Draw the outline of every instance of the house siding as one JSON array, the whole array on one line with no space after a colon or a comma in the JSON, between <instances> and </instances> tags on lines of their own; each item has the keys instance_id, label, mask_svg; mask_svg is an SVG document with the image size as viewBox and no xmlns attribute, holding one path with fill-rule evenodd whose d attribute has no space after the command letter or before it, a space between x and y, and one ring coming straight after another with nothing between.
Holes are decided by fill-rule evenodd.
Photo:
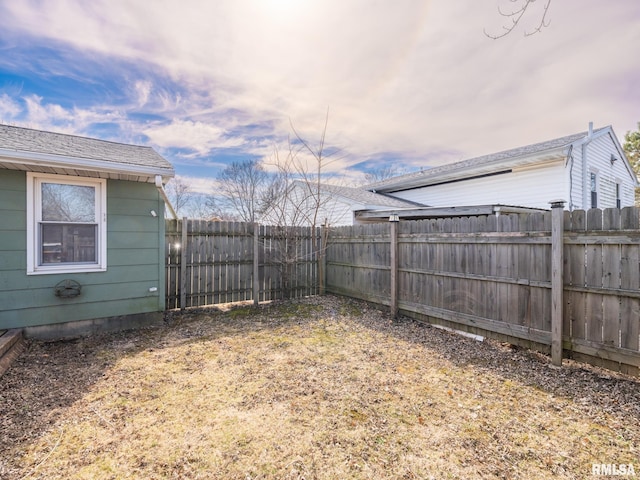
<instances>
[{"instance_id":1,"label":"house siding","mask_svg":"<svg viewBox=\"0 0 640 480\"><path fill-rule=\"evenodd\" d=\"M353 225L353 211L364 208L363 204L349 202L322 192L320 206L305 188L295 184L282 211L277 208L267 212L260 218L260 222L267 224L276 225L286 224L300 226L311 226L315 217L315 223L317 227L324 225L325 220L332 226Z\"/></svg>"},{"instance_id":2,"label":"house siding","mask_svg":"<svg viewBox=\"0 0 640 480\"><path fill-rule=\"evenodd\" d=\"M2 170L0 174L0 238L0 328L18 328L163 311L164 307L163 255L164 251L164 204L155 186L151 184L111 180L107 181L107 272L26 275L26 172ZM68 278L82 284L82 294L77 298L61 299L54 295L54 285ZM153 209L159 214L155 218L149 213ZM148 292L151 287L157 288L157 292Z\"/></svg>"},{"instance_id":3,"label":"house siding","mask_svg":"<svg viewBox=\"0 0 640 480\"><path fill-rule=\"evenodd\" d=\"M318 213L318 224L324 224L326 220L331 226L336 226L353 225L353 213L354 209L365 208L361 205L350 205L331 198L326 204L322 206Z\"/></svg>"},{"instance_id":4,"label":"house siding","mask_svg":"<svg viewBox=\"0 0 640 480\"><path fill-rule=\"evenodd\" d=\"M558 161L534 168L525 168L515 169L510 173L461 181L440 185L428 186L410 190L395 192L391 195L395 197L436 207L446 207L454 205L482 205L501 204L545 209L549 209L549 201L560 198L566 198L566 189L564 179L564 161Z\"/></svg>"},{"instance_id":5,"label":"house siding","mask_svg":"<svg viewBox=\"0 0 640 480\"><path fill-rule=\"evenodd\" d=\"M577 148L573 148L571 152L571 158L567 161L565 169L565 174L567 190L562 198L567 200L566 208L570 210L578 209L582 209L583 203L583 197L584 191L583 186L584 180L583 182L582 146L578 146Z\"/></svg>"},{"instance_id":6,"label":"house siding","mask_svg":"<svg viewBox=\"0 0 640 480\"><path fill-rule=\"evenodd\" d=\"M582 208L590 208L590 189L589 184L591 171L596 173L598 182L598 208L616 208L616 182L621 184L621 207L634 206L634 189L633 180L620 153L618 152L610 133L595 138L595 139L586 146L588 162L585 188L587 195L583 196L585 203ZM618 160L612 163L610 158L613 152Z\"/></svg>"}]
</instances>

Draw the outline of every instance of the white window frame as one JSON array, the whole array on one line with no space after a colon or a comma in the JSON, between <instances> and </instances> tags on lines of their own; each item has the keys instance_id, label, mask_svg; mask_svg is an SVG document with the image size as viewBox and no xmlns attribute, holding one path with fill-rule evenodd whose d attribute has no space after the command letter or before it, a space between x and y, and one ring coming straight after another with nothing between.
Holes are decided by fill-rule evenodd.
<instances>
[{"instance_id":1,"label":"white window frame","mask_svg":"<svg viewBox=\"0 0 640 480\"><path fill-rule=\"evenodd\" d=\"M76 273L83 272L102 272L107 270L107 227L106 223L107 215L106 179L82 178L73 176L27 172L27 275ZM41 183L55 183L78 186L87 186L95 188L96 214L96 222L98 230L96 237L96 244L97 263L68 263L39 265L40 254L39 226L42 216Z\"/></svg>"}]
</instances>

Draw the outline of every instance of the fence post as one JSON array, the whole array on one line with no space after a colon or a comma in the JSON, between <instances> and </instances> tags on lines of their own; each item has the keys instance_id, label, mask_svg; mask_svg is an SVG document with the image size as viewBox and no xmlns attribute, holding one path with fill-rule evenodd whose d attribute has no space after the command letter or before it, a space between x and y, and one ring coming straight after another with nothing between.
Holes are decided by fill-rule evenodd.
<instances>
[{"instance_id":1,"label":"fence post","mask_svg":"<svg viewBox=\"0 0 640 480\"><path fill-rule=\"evenodd\" d=\"M551 242L552 251L551 258L552 263L551 268L552 299L551 322L551 352L552 364L556 366L562 366L562 346L563 304L563 246L564 200L555 200L550 202L552 210L552 219Z\"/></svg>"},{"instance_id":2,"label":"fence post","mask_svg":"<svg viewBox=\"0 0 640 480\"><path fill-rule=\"evenodd\" d=\"M252 287L253 305L258 307L259 301L259 296L260 292L259 287L259 234L260 226L256 221L253 225L253 237L253 276Z\"/></svg>"},{"instance_id":3,"label":"fence post","mask_svg":"<svg viewBox=\"0 0 640 480\"><path fill-rule=\"evenodd\" d=\"M390 228L390 307L391 317L396 318L398 313L398 287L397 283L398 259L398 230L399 218L397 214L393 214L389 216Z\"/></svg>"},{"instance_id":4,"label":"fence post","mask_svg":"<svg viewBox=\"0 0 640 480\"><path fill-rule=\"evenodd\" d=\"M183 310L186 308L186 297L187 261L187 217L183 217L182 221L181 230L181 250L180 273L180 309Z\"/></svg>"},{"instance_id":5,"label":"fence post","mask_svg":"<svg viewBox=\"0 0 640 480\"><path fill-rule=\"evenodd\" d=\"M327 244L328 224L326 218L324 224L320 228L320 236L318 258L318 273L319 295L326 295L326 252Z\"/></svg>"}]
</instances>

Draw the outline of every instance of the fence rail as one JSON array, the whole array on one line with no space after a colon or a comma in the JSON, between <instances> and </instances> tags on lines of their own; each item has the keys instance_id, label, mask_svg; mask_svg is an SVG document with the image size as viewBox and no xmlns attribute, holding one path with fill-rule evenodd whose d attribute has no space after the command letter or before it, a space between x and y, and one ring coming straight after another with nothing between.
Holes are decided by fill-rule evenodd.
<instances>
[{"instance_id":1,"label":"fence rail","mask_svg":"<svg viewBox=\"0 0 640 480\"><path fill-rule=\"evenodd\" d=\"M285 228L240 222L212 222L182 219L166 221L166 308L170 309L210 305L251 300L255 302L283 298L290 298L314 295L318 290L318 253L319 231L303 227Z\"/></svg>"},{"instance_id":2,"label":"fence rail","mask_svg":"<svg viewBox=\"0 0 640 480\"><path fill-rule=\"evenodd\" d=\"M557 317L558 350L578 359L637 375L640 370L640 250L639 210L635 208L559 212L560 264L552 263L552 212L528 214L435 219L387 224L360 225L332 229L329 234L327 248L327 291L388 305L394 310L458 329L495 337L547 352L551 350L554 329L553 316ZM561 282L554 292L552 280L554 270Z\"/></svg>"},{"instance_id":3,"label":"fence rail","mask_svg":"<svg viewBox=\"0 0 640 480\"><path fill-rule=\"evenodd\" d=\"M250 300L254 302L312 295L326 291L390 306L391 310L446 326L504 340L552 354L553 359L566 356L635 375L640 375L640 209L565 211L519 214L448 218L339 227L327 230L304 228L283 228L236 222L210 222L183 219L166 221L166 305L168 309L192 307Z\"/></svg>"}]
</instances>

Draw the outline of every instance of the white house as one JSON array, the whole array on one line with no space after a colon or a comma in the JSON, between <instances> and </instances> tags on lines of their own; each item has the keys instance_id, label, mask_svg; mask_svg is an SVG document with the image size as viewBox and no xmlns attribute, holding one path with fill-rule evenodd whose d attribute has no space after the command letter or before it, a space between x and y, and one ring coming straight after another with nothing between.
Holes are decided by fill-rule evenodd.
<instances>
[{"instance_id":1,"label":"white house","mask_svg":"<svg viewBox=\"0 0 640 480\"><path fill-rule=\"evenodd\" d=\"M263 214L261 221L265 223L295 225L322 225L326 222L332 226L353 225L355 213L361 211L374 212L392 209L407 209L423 206L417 203L371 192L363 188L348 187L328 184L321 184L319 190L317 184L294 180L287 194L282 201Z\"/></svg>"},{"instance_id":2,"label":"white house","mask_svg":"<svg viewBox=\"0 0 640 480\"><path fill-rule=\"evenodd\" d=\"M420 218L518 213L550 209L550 200L564 200L566 210L597 208L621 208L634 205L635 189L638 185L638 180L611 126L595 129L590 123L587 131L550 140L395 177L360 188L322 184L319 191L301 182L294 182L293 208L300 220L291 224L308 224L312 222L300 212L314 211L316 225L324 223L326 219L333 226L356 223L388 220L391 215L398 215L402 218Z\"/></svg>"},{"instance_id":3,"label":"white house","mask_svg":"<svg viewBox=\"0 0 640 480\"><path fill-rule=\"evenodd\" d=\"M550 200L565 199L567 209L611 208L633 206L635 189L639 183L611 126L595 129L589 124L588 131L509 150L466 160L393 178L367 186L367 190L432 207L446 207L502 205L540 209L548 209Z\"/></svg>"}]
</instances>

